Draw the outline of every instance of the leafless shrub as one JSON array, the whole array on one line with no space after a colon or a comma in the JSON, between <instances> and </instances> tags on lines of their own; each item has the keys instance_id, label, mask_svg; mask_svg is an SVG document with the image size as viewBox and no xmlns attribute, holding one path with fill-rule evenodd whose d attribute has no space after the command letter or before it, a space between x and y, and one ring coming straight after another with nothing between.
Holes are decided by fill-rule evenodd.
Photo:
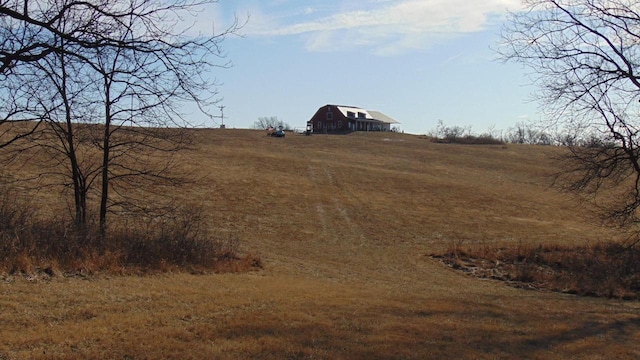
<instances>
[{"instance_id":1,"label":"leafless shrub","mask_svg":"<svg viewBox=\"0 0 640 360\"><path fill-rule=\"evenodd\" d=\"M241 257L239 253L240 239L232 234L214 236L207 226L203 212L191 205L164 217L143 220L131 219L113 227L107 235L103 234L97 225L89 226L80 229L71 222L65 222L58 219L38 219L30 207L14 200L10 192L1 192L0 197L0 274L20 274L47 273L50 277L60 273L75 274L85 274L104 271L113 272L185 270L196 271L245 271L251 268L262 267L261 259L250 256Z\"/></svg>"},{"instance_id":2,"label":"leafless shrub","mask_svg":"<svg viewBox=\"0 0 640 360\"><path fill-rule=\"evenodd\" d=\"M253 129L264 130L270 128L270 127L276 129L280 127L287 131L293 130L292 129L291 125L281 120L276 116L263 116L265 117L260 117L254 122L252 127Z\"/></svg>"},{"instance_id":3,"label":"leafless shrub","mask_svg":"<svg viewBox=\"0 0 640 360\"><path fill-rule=\"evenodd\" d=\"M531 246L521 245L509 248L487 246L463 249L459 247L451 248L442 256L443 262L453 268L484 277L507 281L511 284L531 288L540 288L586 296L634 299L640 298L640 249L624 246L618 243L602 243L592 246L573 247L553 246Z\"/></svg>"},{"instance_id":4,"label":"leafless shrub","mask_svg":"<svg viewBox=\"0 0 640 360\"><path fill-rule=\"evenodd\" d=\"M472 132L470 127L450 126L445 125L443 121L440 120L435 131L431 132L430 137L433 142L442 143L451 143L471 145L505 145L504 141L489 133L477 135Z\"/></svg>"},{"instance_id":5,"label":"leafless shrub","mask_svg":"<svg viewBox=\"0 0 640 360\"><path fill-rule=\"evenodd\" d=\"M225 237L212 238L210 233L207 229L203 212L196 207L186 207L175 214L146 220L144 226L136 228L129 226L121 226L111 230L113 234L113 241L123 253L122 261L126 264L134 266L169 266L182 267L186 266L207 267L213 267L217 261L238 259L239 241L233 234Z\"/></svg>"}]
</instances>

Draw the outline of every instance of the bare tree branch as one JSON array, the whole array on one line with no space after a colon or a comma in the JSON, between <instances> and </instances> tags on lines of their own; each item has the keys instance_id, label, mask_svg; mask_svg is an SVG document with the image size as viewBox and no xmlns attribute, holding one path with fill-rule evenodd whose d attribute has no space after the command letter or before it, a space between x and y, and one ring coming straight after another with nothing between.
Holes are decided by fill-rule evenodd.
<instances>
[{"instance_id":1,"label":"bare tree branch","mask_svg":"<svg viewBox=\"0 0 640 360\"><path fill-rule=\"evenodd\" d=\"M640 2L627 0L525 0L527 11L511 14L508 23L503 30L501 47L498 51L504 60L522 63L531 70L531 75L539 90L535 95L544 108L548 123L563 127L564 131L578 137L597 139L586 146L570 146L570 155L564 159L558 178L569 190L590 194L595 198L610 196L610 189L624 190L619 198L604 201L605 218L627 228L640 226L640 140L638 135L640 131L640 76L637 72L640 65Z\"/></svg>"},{"instance_id":2,"label":"bare tree branch","mask_svg":"<svg viewBox=\"0 0 640 360\"><path fill-rule=\"evenodd\" d=\"M189 27L179 29L184 18L194 14L199 7L214 4L212 0L178 0L167 2L159 0L110 0L86 1L67 0L33 1L0 0L0 78L6 90L0 90L0 147L12 148L3 153L13 161L34 159L31 149L36 145L45 162L40 178L51 178L64 188L74 189L76 223L81 226L88 220L88 206L96 200L99 204L98 218L102 229L106 231L107 211L150 207L141 203L144 190L159 192L161 188L175 186L182 180L173 172L175 153L189 147L189 138L183 129L192 125L180 110L184 102L192 102L207 116L213 117L213 107L218 101L216 80L210 76L213 69L228 67L221 45L226 36L236 33L241 25L236 21L222 33L205 35L188 33Z\"/></svg>"}]
</instances>

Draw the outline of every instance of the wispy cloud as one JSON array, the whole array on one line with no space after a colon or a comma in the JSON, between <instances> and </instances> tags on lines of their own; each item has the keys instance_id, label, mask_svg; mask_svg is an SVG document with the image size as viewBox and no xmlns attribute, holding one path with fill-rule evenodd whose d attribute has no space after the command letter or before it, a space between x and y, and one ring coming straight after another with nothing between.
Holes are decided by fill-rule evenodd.
<instances>
[{"instance_id":1,"label":"wispy cloud","mask_svg":"<svg viewBox=\"0 0 640 360\"><path fill-rule=\"evenodd\" d=\"M304 10L304 14L306 15L310 15L316 12L317 10L315 8L311 7L306 7Z\"/></svg>"},{"instance_id":2,"label":"wispy cloud","mask_svg":"<svg viewBox=\"0 0 640 360\"><path fill-rule=\"evenodd\" d=\"M324 9L320 10L308 4L293 12L297 16L283 17L277 13L271 13L262 8L257 17L252 15L252 20L257 21L248 30L253 35L276 37L281 36L303 36L310 51L331 51L365 47L380 55L387 55L399 53L412 49L423 49L444 38L461 34L482 31L493 21L500 18L508 9L515 10L520 7L520 0L397 0L371 0L358 2L359 7L343 10L342 5L334 5L332 10L327 12L327 2L322 3Z\"/></svg>"}]
</instances>

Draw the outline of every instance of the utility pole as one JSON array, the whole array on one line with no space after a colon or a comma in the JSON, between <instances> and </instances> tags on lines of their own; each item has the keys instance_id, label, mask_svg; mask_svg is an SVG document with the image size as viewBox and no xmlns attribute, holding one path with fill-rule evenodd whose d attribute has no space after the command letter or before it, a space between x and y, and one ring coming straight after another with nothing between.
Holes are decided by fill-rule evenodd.
<instances>
[{"instance_id":1,"label":"utility pole","mask_svg":"<svg viewBox=\"0 0 640 360\"><path fill-rule=\"evenodd\" d=\"M224 119L224 111L225 105L222 105L218 106L221 112L221 123L220 128L223 129L225 128Z\"/></svg>"}]
</instances>

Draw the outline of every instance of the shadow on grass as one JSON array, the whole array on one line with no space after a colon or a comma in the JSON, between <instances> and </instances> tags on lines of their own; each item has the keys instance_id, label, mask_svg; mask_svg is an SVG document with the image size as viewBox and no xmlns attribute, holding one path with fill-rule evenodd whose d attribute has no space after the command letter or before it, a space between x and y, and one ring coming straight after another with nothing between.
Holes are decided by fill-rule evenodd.
<instances>
[{"instance_id":1,"label":"shadow on grass","mask_svg":"<svg viewBox=\"0 0 640 360\"><path fill-rule=\"evenodd\" d=\"M339 310L324 309L321 313L334 313L331 317L303 323L285 321L276 325L267 318L248 318L239 325L224 329L215 335L233 343L248 345L243 355L253 358L276 359L282 358L297 359L321 358L370 359L493 358L571 358L612 354L624 357L636 356L640 348L637 340L640 335L640 316L627 314L618 318L593 320L579 314L576 319L568 319L565 313L538 314L471 302L467 302L461 305L435 304L433 309L429 309L429 303L420 309L385 307L364 310L345 318Z\"/></svg>"},{"instance_id":2,"label":"shadow on grass","mask_svg":"<svg viewBox=\"0 0 640 360\"><path fill-rule=\"evenodd\" d=\"M536 359L601 358L634 358L640 351L640 317L636 309L619 307L614 304L597 304L598 313L593 311L592 303L606 300L582 300L573 296L552 294L524 302L516 296L510 304L489 295L476 296L468 294L469 300L435 299L403 304L398 301L388 305L382 301L323 305L316 300L303 300L298 304L287 300L249 303L245 306L228 308L206 305L200 310L210 310L184 316L173 312L171 316L155 314L127 317L116 323L109 323L96 311L80 314L83 330L81 334L66 336L63 344L59 344L53 334L28 332L19 338L9 337L0 345L0 358L10 359L31 357L76 359L93 358L154 358L173 359L196 358L237 359L463 359L532 358ZM51 332L74 325L78 321L75 317L67 321L47 325ZM20 324L6 324L14 327L0 330L0 334L19 330ZM133 315L138 304L128 304L126 309ZM97 329L94 322L101 324Z\"/></svg>"}]
</instances>

